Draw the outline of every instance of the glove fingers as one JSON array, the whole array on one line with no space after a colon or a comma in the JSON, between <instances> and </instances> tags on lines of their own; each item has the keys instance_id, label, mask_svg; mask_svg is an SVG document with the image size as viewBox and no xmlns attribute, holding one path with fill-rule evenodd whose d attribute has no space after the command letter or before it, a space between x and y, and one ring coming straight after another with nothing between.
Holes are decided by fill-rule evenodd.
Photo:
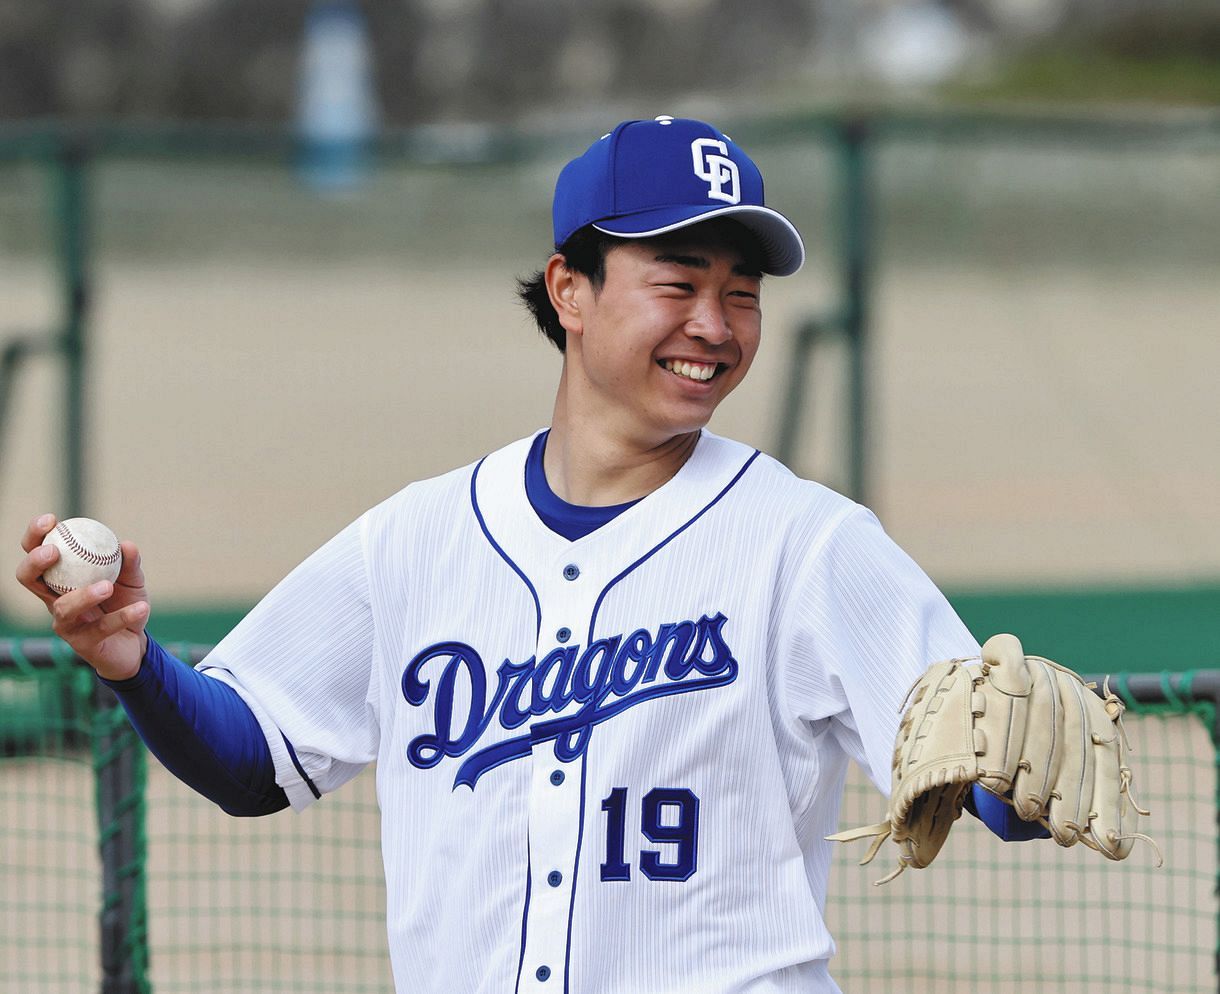
<instances>
[{"instance_id":1,"label":"glove fingers","mask_svg":"<svg viewBox=\"0 0 1220 994\"><path fill-rule=\"evenodd\" d=\"M1022 755L1033 679L1020 642L1014 635L998 634L987 640L982 647L984 677L991 685L989 689L976 691L972 703L975 721L980 783L995 794L1005 796L1012 787Z\"/></svg>"},{"instance_id":2,"label":"glove fingers","mask_svg":"<svg viewBox=\"0 0 1220 994\"><path fill-rule=\"evenodd\" d=\"M904 832L895 834L895 839L900 849L900 860L915 868L925 868L934 860L943 846L956 819L960 817L966 792L970 789L970 783L952 783L941 789L925 793L916 798L910 810L909 823Z\"/></svg>"},{"instance_id":3,"label":"glove fingers","mask_svg":"<svg viewBox=\"0 0 1220 994\"><path fill-rule=\"evenodd\" d=\"M1093 733L1095 763L1091 829L1092 837L1102 853L1112 859L1123 859L1129 854L1133 846L1138 815L1127 795L1125 779L1131 774L1124 769L1121 735L1116 719L1121 713L1121 704L1115 697L1113 715L1096 695L1089 693Z\"/></svg>"},{"instance_id":4,"label":"glove fingers","mask_svg":"<svg viewBox=\"0 0 1220 994\"><path fill-rule=\"evenodd\" d=\"M1060 700L1063 706L1063 754L1048 807L1048 821L1053 838L1062 846L1071 846L1088 830L1095 783L1095 758L1088 698L1094 696L1073 673L1056 665L1054 674Z\"/></svg>"},{"instance_id":5,"label":"glove fingers","mask_svg":"<svg viewBox=\"0 0 1220 994\"><path fill-rule=\"evenodd\" d=\"M1012 794L1013 807L1021 819L1032 822L1042 816L1056 782L1063 752L1064 730L1064 709L1061 702L1054 668L1038 657L1027 657L1026 662L1032 678L1032 686L1029 702L1030 725L1026 727L1021 760L1015 777Z\"/></svg>"}]
</instances>

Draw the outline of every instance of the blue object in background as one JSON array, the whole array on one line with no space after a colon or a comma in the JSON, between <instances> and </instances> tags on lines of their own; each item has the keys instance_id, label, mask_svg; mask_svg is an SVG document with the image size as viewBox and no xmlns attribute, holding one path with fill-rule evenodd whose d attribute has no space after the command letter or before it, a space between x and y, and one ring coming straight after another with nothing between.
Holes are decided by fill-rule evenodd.
<instances>
[{"instance_id":1,"label":"blue object in background","mask_svg":"<svg viewBox=\"0 0 1220 994\"><path fill-rule=\"evenodd\" d=\"M372 77L372 60L365 19L354 3L333 1L317 4L307 16L301 63L298 127L301 143L300 170L305 181L320 191L339 192L354 188L369 175L370 145L380 123Z\"/></svg>"}]
</instances>

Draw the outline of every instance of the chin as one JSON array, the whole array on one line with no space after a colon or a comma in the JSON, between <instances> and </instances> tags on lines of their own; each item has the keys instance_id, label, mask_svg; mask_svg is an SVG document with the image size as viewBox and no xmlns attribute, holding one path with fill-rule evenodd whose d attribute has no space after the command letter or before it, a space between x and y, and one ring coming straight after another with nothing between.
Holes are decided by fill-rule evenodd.
<instances>
[{"instance_id":1,"label":"chin","mask_svg":"<svg viewBox=\"0 0 1220 994\"><path fill-rule=\"evenodd\" d=\"M705 428L711 419L711 412L701 418L692 418L674 419L658 427L658 434L666 441L685 435L698 432Z\"/></svg>"}]
</instances>

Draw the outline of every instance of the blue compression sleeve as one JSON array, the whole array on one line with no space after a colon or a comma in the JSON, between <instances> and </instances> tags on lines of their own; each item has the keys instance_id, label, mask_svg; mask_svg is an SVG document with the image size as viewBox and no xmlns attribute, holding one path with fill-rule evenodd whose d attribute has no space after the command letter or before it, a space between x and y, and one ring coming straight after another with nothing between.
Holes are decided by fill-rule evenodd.
<instances>
[{"instance_id":1,"label":"blue compression sleeve","mask_svg":"<svg viewBox=\"0 0 1220 994\"><path fill-rule=\"evenodd\" d=\"M114 690L138 734L150 750L172 774L232 815L245 816L268 814L288 806L287 794L275 782L275 768L268 745L255 715L232 687L190 668L149 638L147 651L138 674L124 681L101 681Z\"/></svg>"},{"instance_id":2,"label":"blue compression sleeve","mask_svg":"<svg viewBox=\"0 0 1220 994\"><path fill-rule=\"evenodd\" d=\"M972 814L984 823L989 830L1005 842L1051 838L1049 831L1037 822L1028 822L1019 818L1011 807L976 783L966 798L965 807Z\"/></svg>"}]
</instances>

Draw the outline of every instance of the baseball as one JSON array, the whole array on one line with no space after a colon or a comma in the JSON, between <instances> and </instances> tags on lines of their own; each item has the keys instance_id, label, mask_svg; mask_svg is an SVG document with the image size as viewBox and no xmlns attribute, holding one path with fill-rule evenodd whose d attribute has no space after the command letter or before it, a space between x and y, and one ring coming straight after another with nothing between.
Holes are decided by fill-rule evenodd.
<instances>
[{"instance_id":1,"label":"baseball","mask_svg":"<svg viewBox=\"0 0 1220 994\"><path fill-rule=\"evenodd\" d=\"M105 525L91 518L77 517L59 522L43 541L43 545L54 545L59 551L59 558L42 576L43 581L54 591L61 594L104 580L115 581L120 571L122 560L118 537Z\"/></svg>"}]
</instances>

